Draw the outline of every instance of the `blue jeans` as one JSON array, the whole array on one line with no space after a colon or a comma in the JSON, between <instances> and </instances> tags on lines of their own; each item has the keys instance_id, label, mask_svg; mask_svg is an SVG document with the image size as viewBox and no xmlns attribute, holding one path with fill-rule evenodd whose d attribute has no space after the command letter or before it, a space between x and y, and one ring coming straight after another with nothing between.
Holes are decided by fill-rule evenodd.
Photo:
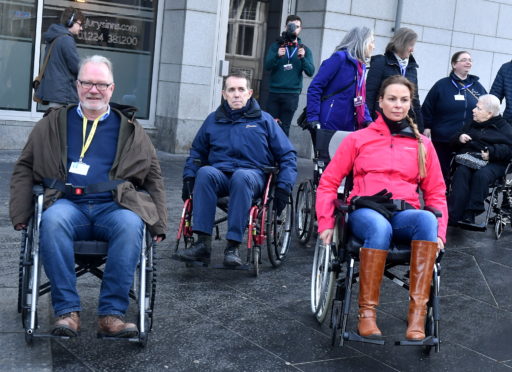
<instances>
[{"instance_id":1,"label":"blue jeans","mask_svg":"<svg viewBox=\"0 0 512 372\"><path fill-rule=\"evenodd\" d=\"M202 232L211 235L214 223L217 201L218 197L229 196L227 239L239 242L243 241L243 234L247 225L248 215L254 197L259 195L263 192L264 184L264 177L261 171L253 169L238 169L231 174L227 174L216 168L211 166L204 166L198 170L194 187L193 196L193 230L197 232Z\"/></svg>"},{"instance_id":2,"label":"blue jeans","mask_svg":"<svg viewBox=\"0 0 512 372\"><path fill-rule=\"evenodd\" d=\"M366 248L388 250L392 241L399 243L408 243L413 240L419 240L437 242L437 235L438 227L437 218L429 211L413 209L395 212L390 221L379 213L372 209L366 208L362 208L356 210L349 215L349 227L351 231L356 237L364 242L363 246Z\"/></svg>"},{"instance_id":3,"label":"blue jeans","mask_svg":"<svg viewBox=\"0 0 512 372\"><path fill-rule=\"evenodd\" d=\"M40 251L43 264L46 274L50 281L53 308L56 316L75 311L81 311L80 300L76 287L75 263L73 241L82 240L100 240L109 242L108 252L100 292L98 308L98 315L123 315L126 311L129 304L129 291L133 282L134 274L141 250L143 234L143 222L137 214L122 207L113 201L98 203L91 202L83 203L74 203L66 199L59 199L49 208L43 212L40 230Z\"/></svg>"}]
</instances>

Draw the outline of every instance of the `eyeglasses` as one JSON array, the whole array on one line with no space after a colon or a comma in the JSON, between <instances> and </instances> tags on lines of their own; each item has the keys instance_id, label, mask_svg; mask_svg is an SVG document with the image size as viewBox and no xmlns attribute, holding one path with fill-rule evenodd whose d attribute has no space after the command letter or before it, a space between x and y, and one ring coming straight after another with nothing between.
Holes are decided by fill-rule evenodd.
<instances>
[{"instance_id":1,"label":"eyeglasses","mask_svg":"<svg viewBox=\"0 0 512 372\"><path fill-rule=\"evenodd\" d=\"M78 80L78 81L83 88L87 90L93 89L92 88L94 85L98 91L104 91L112 85L114 83L93 83L91 82Z\"/></svg>"},{"instance_id":2,"label":"eyeglasses","mask_svg":"<svg viewBox=\"0 0 512 372\"><path fill-rule=\"evenodd\" d=\"M471 58L464 58L456 61L457 62L461 62L465 63L468 62L472 63L473 62Z\"/></svg>"}]
</instances>

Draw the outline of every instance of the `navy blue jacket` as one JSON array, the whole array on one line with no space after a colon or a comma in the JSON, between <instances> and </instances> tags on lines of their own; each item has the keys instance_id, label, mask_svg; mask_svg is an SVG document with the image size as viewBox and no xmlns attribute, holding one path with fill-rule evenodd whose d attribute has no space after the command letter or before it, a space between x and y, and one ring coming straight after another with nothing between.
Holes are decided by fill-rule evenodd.
<instances>
[{"instance_id":1,"label":"navy blue jacket","mask_svg":"<svg viewBox=\"0 0 512 372\"><path fill-rule=\"evenodd\" d=\"M506 100L506 106L505 110L503 114L503 118L507 120L512 124L512 61L502 65L498 72L496 77L491 88L490 93L498 97L502 101L504 97Z\"/></svg>"},{"instance_id":2,"label":"navy blue jacket","mask_svg":"<svg viewBox=\"0 0 512 372\"><path fill-rule=\"evenodd\" d=\"M193 160L200 159L202 165L206 164L227 172L232 172L239 168L254 169L261 169L265 167L278 166L280 170L277 177L277 186L289 192L293 189L297 175L296 152L289 140L270 114L261 110L256 100L252 98L248 104L248 109L240 119L233 121L227 113L222 105L207 117L195 137L190 150L190 156L187 158L183 174L183 178L194 177L200 167Z\"/></svg>"},{"instance_id":3,"label":"navy blue jacket","mask_svg":"<svg viewBox=\"0 0 512 372\"><path fill-rule=\"evenodd\" d=\"M370 66L367 77L366 86L366 95L368 108L372 117L376 118L376 113L379 109L378 101L380 88L383 81L390 76L401 75L400 65L393 52L389 52L382 55L376 55L371 58ZM405 76L409 81L413 83L416 89L409 115L418 125L420 132L423 132L424 125L418 91L417 67L419 67L412 54L410 55L407 67L406 66Z\"/></svg>"},{"instance_id":4,"label":"navy blue jacket","mask_svg":"<svg viewBox=\"0 0 512 372\"><path fill-rule=\"evenodd\" d=\"M307 93L307 122L320 121L322 129L353 131L357 128L355 115L354 100L356 94L357 76L357 62L354 58L350 57L346 50L342 50L332 54L331 57L323 61L316 75L310 84ZM330 95L347 86L348 88L339 93L332 96L322 102L320 98ZM365 105L365 119L368 123L372 121L367 107Z\"/></svg>"},{"instance_id":5,"label":"navy blue jacket","mask_svg":"<svg viewBox=\"0 0 512 372\"><path fill-rule=\"evenodd\" d=\"M51 43L55 41L55 44L53 48L40 85L35 95L45 101L66 104L75 104L79 102L77 93L76 82L80 59L73 36L65 26L58 24L52 24L49 28L43 35L46 42L46 50L45 57L49 50Z\"/></svg>"},{"instance_id":6,"label":"navy blue jacket","mask_svg":"<svg viewBox=\"0 0 512 372\"><path fill-rule=\"evenodd\" d=\"M423 103L422 110L425 127L431 129L431 137L434 142L441 142L448 143L454 134L458 132L464 125L472 121L472 112L478 100L477 97L487 93L485 89L478 81L478 76L470 75L463 81L452 72L448 77L441 79L435 83L428 93ZM455 100L455 95L460 94L464 96L465 100ZM470 92L466 89L462 89L461 82L465 85L472 84L469 88Z\"/></svg>"}]
</instances>

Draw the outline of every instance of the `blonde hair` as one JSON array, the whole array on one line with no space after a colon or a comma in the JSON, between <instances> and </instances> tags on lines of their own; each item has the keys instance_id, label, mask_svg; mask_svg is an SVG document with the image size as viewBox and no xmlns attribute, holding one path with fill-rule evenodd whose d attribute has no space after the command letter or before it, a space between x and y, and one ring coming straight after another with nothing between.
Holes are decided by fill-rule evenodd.
<instances>
[{"instance_id":1,"label":"blonde hair","mask_svg":"<svg viewBox=\"0 0 512 372\"><path fill-rule=\"evenodd\" d=\"M421 134L420 133L417 124L407 115L406 119L415 136L418 141L418 164L419 174L420 178L426 178L426 151ZM383 81L379 94L379 98L383 98L385 93L386 88L391 85L396 84L403 85L407 87L410 93L411 102L414 95L415 91L414 85L406 78L400 75L395 75L390 77L389 77Z\"/></svg>"}]
</instances>

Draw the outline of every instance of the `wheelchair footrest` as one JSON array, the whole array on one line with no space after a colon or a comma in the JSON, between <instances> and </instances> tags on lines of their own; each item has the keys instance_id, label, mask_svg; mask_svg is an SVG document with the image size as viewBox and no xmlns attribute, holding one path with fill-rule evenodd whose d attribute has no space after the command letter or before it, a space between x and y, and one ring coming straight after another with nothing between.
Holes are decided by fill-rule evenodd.
<instances>
[{"instance_id":1,"label":"wheelchair footrest","mask_svg":"<svg viewBox=\"0 0 512 372\"><path fill-rule=\"evenodd\" d=\"M137 342L141 342L140 337L129 337L131 338L125 337L117 337L100 334L98 332L97 337L99 339L111 340L120 341Z\"/></svg>"},{"instance_id":2,"label":"wheelchair footrest","mask_svg":"<svg viewBox=\"0 0 512 372\"><path fill-rule=\"evenodd\" d=\"M396 340L395 345L404 346L434 346L439 344L439 339L435 337L431 336L429 336L421 340L407 340L397 341Z\"/></svg>"},{"instance_id":3,"label":"wheelchair footrest","mask_svg":"<svg viewBox=\"0 0 512 372\"><path fill-rule=\"evenodd\" d=\"M221 264L216 264L218 265L213 265L212 268L216 269L235 270L249 270L251 269L251 265L247 264L244 264L240 266L236 266L232 267L225 266Z\"/></svg>"},{"instance_id":4,"label":"wheelchair footrest","mask_svg":"<svg viewBox=\"0 0 512 372\"><path fill-rule=\"evenodd\" d=\"M197 261L185 259L178 254L176 253L171 256L171 259L178 261L183 262L187 264L187 267L207 267L209 266L209 262L201 261Z\"/></svg>"},{"instance_id":5,"label":"wheelchair footrest","mask_svg":"<svg viewBox=\"0 0 512 372\"><path fill-rule=\"evenodd\" d=\"M458 223L458 227L459 227L466 230L475 231L485 232L487 229L487 225L483 224L476 224L478 223L473 224L460 221Z\"/></svg>"},{"instance_id":6,"label":"wheelchair footrest","mask_svg":"<svg viewBox=\"0 0 512 372\"><path fill-rule=\"evenodd\" d=\"M370 338L361 336L353 331L347 331L349 332L344 332L343 337L344 340L350 341L354 341L366 343L370 343L375 344L382 345L386 344L384 339L374 338Z\"/></svg>"},{"instance_id":7,"label":"wheelchair footrest","mask_svg":"<svg viewBox=\"0 0 512 372\"><path fill-rule=\"evenodd\" d=\"M32 337L37 338L51 338L65 340L71 339L73 337L67 336L54 335L50 333L37 333L33 332L31 335Z\"/></svg>"}]
</instances>

